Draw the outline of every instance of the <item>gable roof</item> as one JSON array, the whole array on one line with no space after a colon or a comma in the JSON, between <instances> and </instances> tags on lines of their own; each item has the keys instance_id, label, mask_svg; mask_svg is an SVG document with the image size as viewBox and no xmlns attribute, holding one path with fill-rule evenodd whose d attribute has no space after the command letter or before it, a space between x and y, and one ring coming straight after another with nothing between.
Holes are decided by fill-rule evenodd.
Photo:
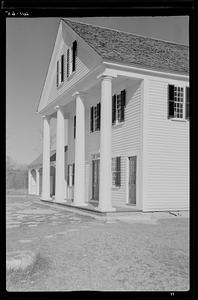
<instances>
[{"instance_id":1,"label":"gable roof","mask_svg":"<svg viewBox=\"0 0 198 300\"><path fill-rule=\"evenodd\" d=\"M101 27L99 26L87 24L67 19L62 20L68 25L82 38L104 59L111 61L117 61L123 63L135 64L141 67L145 67L158 69L168 71L187 73L189 72L189 47L187 46L146 37L134 35L135 34L115 30Z\"/></svg>"}]
</instances>

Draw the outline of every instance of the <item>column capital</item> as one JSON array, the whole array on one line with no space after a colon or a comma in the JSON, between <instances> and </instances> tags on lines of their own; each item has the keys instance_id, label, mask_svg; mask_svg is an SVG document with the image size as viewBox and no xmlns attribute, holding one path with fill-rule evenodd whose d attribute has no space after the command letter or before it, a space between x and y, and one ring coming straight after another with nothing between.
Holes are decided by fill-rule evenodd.
<instances>
[{"instance_id":1,"label":"column capital","mask_svg":"<svg viewBox=\"0 0 198 300\"><path fill-rule=\"evenodd\" d=\"M45 120L43 119L50 120L51 118L51 116L49 115L42 115L42 119Z\"/></svg>"},{"instance_id":2,"label":"column capital","mask_svg":"<svg viewBox=\"0 0 198 300\"><path fill-rule=\"evenodd\" d=\"M57 110L63 111L63 106L58 105L53 108L57 111L59 111Z\"/></svg>"},{"instance_id":3,"label":"column capital","mask_svg":"<svg viewBox=\"0 0 198 300\"><path fill-rule=\"evenodd\" d=\"M99 75L98 74L97 79L110 80L114 79L112 78L117 78L117 75L112 74L108 73L103 73Z\"/></svg>"},{"instance_id":4,"label":"column capital","mask_svg":"<svg viewBox=\"0 0 198 300\"><path fill-rule=\"evenodd\" d=\"M86 92L78 91L74 93L73 92L72 97L76 98L78 96L83 97L88 94Z\"/></svg>"}]
</instances>

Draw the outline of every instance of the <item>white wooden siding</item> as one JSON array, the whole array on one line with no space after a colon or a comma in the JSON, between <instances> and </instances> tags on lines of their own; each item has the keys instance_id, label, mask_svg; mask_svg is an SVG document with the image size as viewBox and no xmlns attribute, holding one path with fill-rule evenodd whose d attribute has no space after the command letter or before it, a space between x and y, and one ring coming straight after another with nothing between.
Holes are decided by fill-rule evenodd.
<instances>
[{"instance_id":1,"label":"white wooden siding","mask_svg":"<svg viewBox=\"0 0 198 300\"><path fill-rule=\"evenodd\" d=\"M68 124L68 140L67 163L68 164L66 165L75 163L75 149L74 130L74 120L75 110L76 108L75 101L73 101L67 105L67 113L69 113ZM67 199L73 199L74 191L73 187L69 187L68 185L66 195ZM68 170L67 165L66 167L66 179Z\"/></svg>"},{"instance_id":2,"label":"white wooden siding","mask_svg":"<svg viewBox=\"0 0 198 300\"><path fill-rule=\"evenodd\" d=\"M90 133L90 107L96 105L99 101L100 103L100 93L99 89L94 88L94 89L90 91L86 95L85 102L84 100L85 108L85 153L86 165L87 171L89 168L89 177L88 177L86 190L88 190L87 195L87 201L91 199L92 195L92 162L91 155L94 154L99 153L100 141L100 131ZM68 139L68 164L73 163L75 163L75 151L74 128L74 122L73 124L74 117L75 113L76 115L75 106L75 101L74 101L68 105L67 106L67 110L69 113L69 123L68 130L69 128Z\"/></svg>"},{"instance_id":3,"label":"white wooden siding","mask_svg":"<svg viewBox=\"0 0 198 300\"><path fill-rule=\"evenodd\" d=\"M73 74L72 73L68 79L67 76L67 70L66 59L65 57L64 73L64 80L63 84L58 87L56 85L56 72L55 74L52 82L51 91L49 96L48 103L50 103L63 93L64 91L68 89L76 83L87 74L88 74L89 70L83 62L77 56L76 61L76 70ZM66 50L64 53L66 54Z\"/></svg>"},{"instance_id":4,"label":"white wooden siding","mask_svg":"<svg viewBox=\"0 0 198 300\"><path fill-rule=\"evenodd\" d=\"M64 81L58 88L56 85L56 65L55 63L53 78L51 86L51 90L48 99L48 103L50 103L67 90L74 85L81 79L86 75L100 62L98 55L94 53L93 49L92 49L67 26L67 30L64 23L63 25L62 38L57 57L56 61L61 58L61 54L64 54ZM67 59L66 61L68 47L71 47L74 40L78 41L77 42L77 50L76 65L76 69L67 79Z\"/></svg>"},{"instance_id":5,"label":"white wooden siding","mask_svg":"<svg viewBox=\"0 0 198 300\"><path fill-rule=\"evenodd\" d=\"M146 153L148 170L147 168L147 182L146 201L143 202L143 211L156 210L184 210L189 209L189 122L175 121L167 118L167 89L168 83L174 84L174 82L160 81L149 79L148 111L147 146L148 153ZM180 82L179 86L185 86L184 82Z\"/></svg>"},{"instance_id":6,"label":"white wooden siding","mask_svg":"<svg viewBox=\"0 0 198 300\"><path fill-rule=\"evenodd\" d=\"M96 88L91 89L87 95L85 103L85 118L86 122L85 127L85 156L87 167L88 169L89 167L89 177L87 183L89 184L88 189L88 199L89 201L92 197L92 154L96 154L99 153L100 149L100 131L90 132L90 110L91 106L96 106L97 103L100 102L100 95L101 95L100 91L100 87Z\"/></svg>"},{"instance_id":7,"label":"white wooden siding","mask_svg":"<svg viewBox=\"0 0 198 300\"><path fill-rule=\"evenodd\" d=\"M140 82L133 83L135 82L131 81L129 85L128 82L126 87L125 82L121 85L114 89L113 93L119 93L121 90L126 89L126 98L125 117L125 121L121 124L112 128L112 156L121 156L121 184L120 188L112 189L112 197L113 205L119 206L120 205L124 205L126 202L126 183L128 180L126 177L126 172L127 168L126 164L127 162L126 158L129 153L135 152L140 150L140 129L141 123L140 119L141 99L141 86Z\"/></svg>"},{"instance_id":8,"label":"white wooden siding","mask_svg":"<svg viewBox=\"0 0 198 300\"><path fill-rule=\"evenodd\" d=\"M141 86L139 81L135 83L131 81L130 84L125 85L125 82L113 88L113 93L120 93L121 90L126 89L126 97L125 120L122 124L112 127L112 157L121 155L121 188L112 188L112 197L113 205L119 206L126 204L126 158L127 154L140 149L140 118L141 96ZM90 133L90 107L96 105L100 100L100 85L89 90L84 101L85 107L85 156L87 168L89 168L89 174L88 201L92 196L92 154L96 154L100 152L100 131ZM69 120L68 149L68 163L73 163L75 160L75 144L73 134L73 118L75 114L75 103L70 103L67 107L70 115Z\"/></svg>"}]
</instances>

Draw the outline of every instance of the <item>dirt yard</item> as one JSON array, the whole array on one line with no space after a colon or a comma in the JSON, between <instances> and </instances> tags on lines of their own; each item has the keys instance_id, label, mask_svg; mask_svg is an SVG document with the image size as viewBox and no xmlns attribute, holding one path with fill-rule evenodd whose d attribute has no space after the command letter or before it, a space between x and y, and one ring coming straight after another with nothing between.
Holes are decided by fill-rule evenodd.
<instances>
[{"instance_id":1,"label":"dirt yard","mask_svg":"<svg viewBox=\"0 0 198 300\"><path fill-rule=\"evenodd\" d=\"M140 221L130 222L129 220L115 221L100 220L66 211L64 207L43 203L37 197L23 196L7 196L6 225L7 229L6 240L7 255L13 251L19 251L29 250L35 253L36 259L33 266L25 271L7 271L7 291L64 291L75 290L152 291L187 291L189 287L189 219L177 216L161 219L155 224L144 223Z\"/></svg>"}]
</instances>

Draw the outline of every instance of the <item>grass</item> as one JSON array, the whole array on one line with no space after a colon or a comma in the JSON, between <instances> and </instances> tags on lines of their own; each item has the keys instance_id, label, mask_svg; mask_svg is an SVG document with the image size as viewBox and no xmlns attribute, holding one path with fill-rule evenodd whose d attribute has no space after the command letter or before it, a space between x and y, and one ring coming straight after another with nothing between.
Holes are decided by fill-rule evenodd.
<instances>
[{"instance_id":1,"label":"grass","mask_svg":"<svg viewBox=\"0 0 198 300\"><path fill-rule=\"evenodd\" d=\"M29 212L33 209L54 210L48 215L42 215L30 214L24 218L20 227L7 229L6 248L8 252L19 250L29 250L37 252L36 258L33 265L24 272L7 272L7 291L51 291L86 290L116 290L147 291L175 291L188 290L189 286L189 224L188 219L174 216L170 219L162 219L156 224L126 223L122 222L106 223L83 216L79 216L61 209L44 204L32 198L12 197L10 201L21 205L21 212L24 206ZM36 227L29 227L27 222L36 220L39 222ZM20 208L10 205L14 215L12 221ZM31 241L28 243L19 242L26 239ZM76 221L72 218L81 219L80 223Z\"/></svg>"}]
</instances>

